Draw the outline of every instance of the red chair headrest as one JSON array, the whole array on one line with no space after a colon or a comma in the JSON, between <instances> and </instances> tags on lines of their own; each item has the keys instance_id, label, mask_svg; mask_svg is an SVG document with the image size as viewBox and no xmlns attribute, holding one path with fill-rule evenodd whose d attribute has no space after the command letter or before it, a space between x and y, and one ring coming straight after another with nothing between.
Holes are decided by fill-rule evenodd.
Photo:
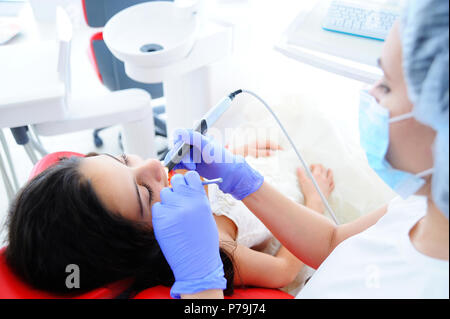
<instances>
[{"instance_id":1,"label":"red chair headrest","mask_svg":"<svg viewBox=\"0 0 450 319\"><path fill-rule=\"evenodd\" d=\"M62 158L69 158L73 156L80 157L84 157L85 155L79 153L71 152L57 152L55 153L49 154L44 157L40 160L36 164L31 171L29 179L31 179L35 177L44 171L48 168L54 165L59 162Z\"/></svg>"}]
</instances>

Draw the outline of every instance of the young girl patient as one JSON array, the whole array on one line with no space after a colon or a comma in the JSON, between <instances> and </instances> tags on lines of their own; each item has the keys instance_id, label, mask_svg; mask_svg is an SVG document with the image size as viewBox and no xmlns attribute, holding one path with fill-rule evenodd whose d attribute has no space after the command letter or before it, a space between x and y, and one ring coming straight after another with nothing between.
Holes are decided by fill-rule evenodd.
<instances>
[{"instance_id":1,"label":"young girl patient","mask_svg":"<svg viewBox=\"0 0 450 319\"><path fill-rule=\"evenodd\" d=\"M134 291L158 285L171 286L175 280L155 238L152 226L151 206L160 200L161 189L169 186L168 177L165 169L158 160L145 160L133 155L116 156L91 154L83 159L74 157L64 160L43 172L32 180L20 191L10 209L8 219L8 246L5 253L7 263L23 280L36 288L58 293L74 293L66 285L66 266L74 264L80 268L80 288L77 292L90 290L124 278L135 278ZM285 286L293 280L303 264L281 246L275 256L257 251L270 235L257 235L251 241L252 229L260 229L249 211L246 217L237 217L234 203L213 190L211 199L221 242L221 256L227 281L226 295L232 294L234 285L254 286L276 288ZM319 213L323 212L323 207L311 183L302 170L298 170L298 181L307 206ZM257 161L280 148L270 143L260 145L256 143L232 151ZM312 165L312 171L325 195L329 196L334 187L332 172L319 165ZM225 211L228 204L230 211Z\"/></svg>"}]
</instances>

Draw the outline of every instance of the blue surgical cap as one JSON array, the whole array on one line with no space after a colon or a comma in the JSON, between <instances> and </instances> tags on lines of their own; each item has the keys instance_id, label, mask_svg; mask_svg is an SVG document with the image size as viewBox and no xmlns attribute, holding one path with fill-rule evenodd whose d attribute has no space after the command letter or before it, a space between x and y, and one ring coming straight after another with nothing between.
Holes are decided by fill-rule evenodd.
<instances>
[{"instance_id":1,"label":"blue surgical cap","mask_svg":"<svg viewBox=\"0 0 450 319\"><path fill-rule=\"evenodd\" d=\"M406 8L402 21L403 65L408 87L409 96L414 106L414 115L417 120L431 127L438 133L434 145L434 170L432 185L432 191L433 199L438 207L448 218L449 214L449 0L410 0Z\"/></svg>"}]
</instances>

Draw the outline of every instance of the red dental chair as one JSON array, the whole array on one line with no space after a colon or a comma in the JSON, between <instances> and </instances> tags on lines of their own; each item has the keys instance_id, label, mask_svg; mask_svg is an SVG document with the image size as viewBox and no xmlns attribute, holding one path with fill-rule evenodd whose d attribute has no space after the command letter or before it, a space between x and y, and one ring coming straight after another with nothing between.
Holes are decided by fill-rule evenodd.
<instances>
[{"instance_id":1,"label":"red dental chair","mask_svg":"<svg viewBox=\"0 0 450 319\"><path fill-rule=\"evenodd\" d=\"M127 279L116 282L83 294L67 296L53 294L35 289L29 286L16 276L6 263L4 254L6 247L0 249L0 299L99 299L112 299L122 297L129 291L133 281L132 279ZM230 297L225 297L225 299L293 299L293 296L276 289L248 288L250 289L235 289L234 295ZM30 180L65 157L70 157L74 156L81 157L85 155L71 152L60 152L47 155L36 164L30 175ZM157 286L159 287L150 288L140 292L129 295L135 295L132 299L170 299L170 287Z\"/></svg>"}]
</instances>

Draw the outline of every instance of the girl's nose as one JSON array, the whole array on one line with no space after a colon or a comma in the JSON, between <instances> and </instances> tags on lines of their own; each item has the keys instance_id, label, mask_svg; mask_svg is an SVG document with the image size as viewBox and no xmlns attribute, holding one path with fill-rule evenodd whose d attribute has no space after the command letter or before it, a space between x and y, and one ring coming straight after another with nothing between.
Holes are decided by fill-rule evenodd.
<instances>
[{"instance_id":1,"label":"girl's nose","mask_svg":"<svg viewBox=\"0 0 450 319\"><path fill-rule=\"evenodd\" d=\"M163 177L162 174L162 169L161 164L158 160L154 159L150 159L150 160L143 161L140 165L135 168L138 179L147 180L152 179L150 180L154 180L157 182L161 182Z\"/></svg>"}]
</instances>

